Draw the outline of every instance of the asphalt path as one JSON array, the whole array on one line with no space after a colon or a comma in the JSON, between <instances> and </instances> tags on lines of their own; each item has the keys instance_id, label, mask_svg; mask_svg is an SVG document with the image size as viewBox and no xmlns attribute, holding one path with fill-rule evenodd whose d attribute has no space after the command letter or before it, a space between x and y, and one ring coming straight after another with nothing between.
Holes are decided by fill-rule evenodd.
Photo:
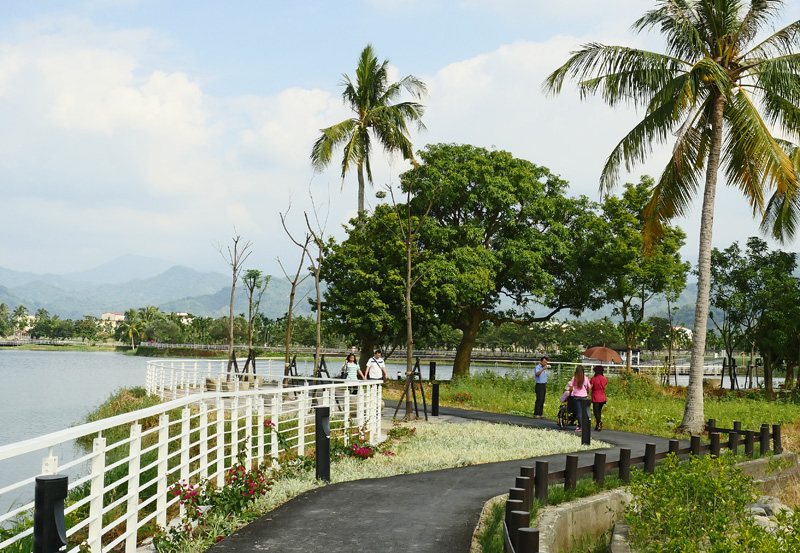
<instances>
[{"instance_id":1,"label":"asphalt path","mask_svg":"<svg viewBox=\"0 0 800 553\"><path fill-rule=\"evenodd\" d=\"M208 550L212 553L238 553L260 551L287 553L297 552L464 553L469 551L473 533L484 505L491 498L509 491L523 466L534 466L536 461L548 461L550 470L564 470L566 454L549 456L447 469L437 471L339 483L311 490L289 501L234 533ZM643 456L646 443L655 443L657 452L668 451L668 439L646 435L606 430L592 435L614 447L578 453L580 466L593 463L595 452L606 452L608 462L618 461L620 448L630 448L632 457ZM441 407L440 414L455 420L485 421L557 430L556 421Z\"/></svg>"}]
</instances>

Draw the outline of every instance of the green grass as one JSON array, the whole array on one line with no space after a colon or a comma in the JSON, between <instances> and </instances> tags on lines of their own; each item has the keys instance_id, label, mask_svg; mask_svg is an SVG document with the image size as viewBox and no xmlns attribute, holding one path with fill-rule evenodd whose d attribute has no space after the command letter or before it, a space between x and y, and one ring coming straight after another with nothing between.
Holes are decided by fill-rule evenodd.
<instances>
[{"instance_id":1,"label":"green grass","mask_svg":"<svg viewBox=\"0 0 800 553\"><path fill-rule=\"evenodd\" d=\"M664 437L676 437L676 429L682 420L685 403L685 388L665 388L648 377L628 373L620 376L611 376L606 390L608 401L603 411L604 428L649 434ZM532 416L535 402L534 380L520 370L504 377L485 372L469 377L441 383L439 404L493 412ZM737 393L715 391L706 397L704 403L705 419L715 418L719 427L730 428L734 421L741 421L743 429L759 430L761 424L790 423L800 420L800 402L790 399L770 400L759 390ZM544 412L546 418L555 419L565 381L563 377L549 381ZM469 394L470 399L461 402L455 399L458 394ZM394 393L390 388L386 395L393 398Z\"/></svg>"}]
</instances>

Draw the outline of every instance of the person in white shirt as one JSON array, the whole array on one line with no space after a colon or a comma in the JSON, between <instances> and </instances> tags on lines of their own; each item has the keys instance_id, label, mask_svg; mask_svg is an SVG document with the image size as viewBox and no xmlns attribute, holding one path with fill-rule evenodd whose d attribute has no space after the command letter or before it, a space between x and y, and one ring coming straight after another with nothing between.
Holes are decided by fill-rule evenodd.
<instances>
[{"instance_id":1,"label":"person in white shirt","mask_svg":"<svg viewBox=\"0 0 800 553\"><path fill-rule=\"evenodd\" d=\"M382 357L382 353L380 350L376 350L373 357L368 360L365 370L365 375L367 380L388 380L388 377L384 360Z\"/></svg>"}]
</instances>

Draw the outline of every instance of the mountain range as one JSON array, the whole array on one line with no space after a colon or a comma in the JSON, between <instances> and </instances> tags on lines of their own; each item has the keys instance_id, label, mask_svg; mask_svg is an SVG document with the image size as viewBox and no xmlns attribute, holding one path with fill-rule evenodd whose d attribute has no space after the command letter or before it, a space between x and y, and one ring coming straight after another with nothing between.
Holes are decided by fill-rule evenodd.
<instances>
[{"instance_id":1,"label":"mountain range","mask_svg":"<svg viewBox=\"0 0 800 553\"><path fill-rule=\"evenodd\" d=\"M164 313L187 312L197 316L219 317L229 314L231 275L214 272L200 272L188 267L172 265L162 260L147 257L130 255L120 257L110 262L90 270L60 275L22 272L0 267L0 303L6 303L11 310L22 303L31 314L41 308L62 318L80 319L87 315L99 317L104 312L123 312L128 309L155 305ZM280 317L287 311L290 285L285 277L271 279L261 303L261 312L271 318ZM307 298L312 296L313 280L307 279L297 287L295 314L304 315L311 312ZM234 306L235 314L248 312L247 290L238 282Z\"/></svg>"}]
</instances>

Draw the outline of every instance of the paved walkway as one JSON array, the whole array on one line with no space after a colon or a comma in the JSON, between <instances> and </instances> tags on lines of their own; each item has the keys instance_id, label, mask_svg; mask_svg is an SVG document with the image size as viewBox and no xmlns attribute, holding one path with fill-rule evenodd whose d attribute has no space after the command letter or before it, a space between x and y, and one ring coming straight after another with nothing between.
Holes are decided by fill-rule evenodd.
<instances>
[{"instance_id":1,"label":"paved walkway","mask_svg":"<svg viewBox=\"0 0 800 553\"><path fill-rule=\"evenodd\" d=\"M289 501L215 545L209 551L213 553L238 553L261 551L286 553L299 552L355 552L406 553L410 552L465 553L469 550L473 533L485 502L495 496L508 492L521 466L531 466L538 460L549 460L551 470L563 470L566 458L565 453L551 456L471 466L414 474L333 484L309 491ZM610 449L579 453L579 465L592 463L595 451L605 451L609 462L618 460L619 448L630 448L633 457L643 455L646 442L656 443L657 453L668 450L668 439L637 434L606 430L592 436L613 445ZM488 421L557 430L556 421L441 407L440 422ZM387 403L383 418L390 421L395 409Z\"/></svg>"}]
</instances>

